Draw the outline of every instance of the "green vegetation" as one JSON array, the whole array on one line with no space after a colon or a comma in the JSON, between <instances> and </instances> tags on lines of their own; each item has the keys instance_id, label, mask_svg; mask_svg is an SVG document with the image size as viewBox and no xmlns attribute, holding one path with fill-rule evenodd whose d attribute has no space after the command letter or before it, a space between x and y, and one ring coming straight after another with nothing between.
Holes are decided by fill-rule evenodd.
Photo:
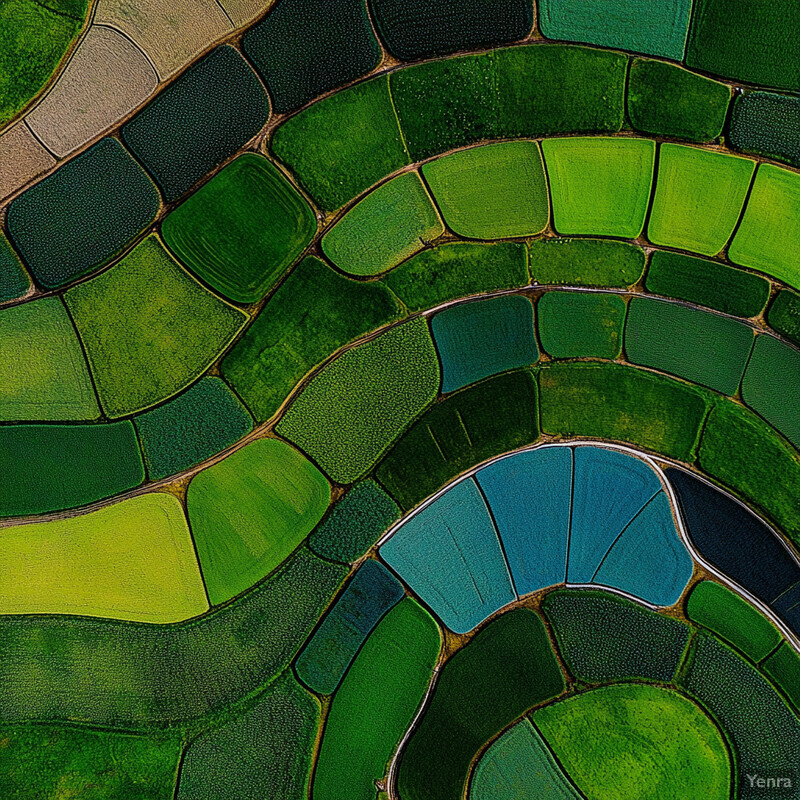
<instances>
[{"instance_id":1,"label":"green vegetation","mask_svg":"<svg viewBox=\"0 0 800 800\"><path fill-rule=\"evenodd\" d=\"M628 442L663 455L685 461L692 461L701 425L707 414L706 396L692 387L682 385L671 379L638 370L632 367L613 364L591 364L577 363L546 365L539 374L542 431L546 433L568 436L593 437Z\"/></svg>"},{"instance_id":2,"label":"green vegetation","mask_svg":"<svg viewBox=\"0 0 800 800\"><path fill-rule=\"evenodd\" d=\"M353 661L375 627L387 613L405 597L405 588L384 565L374 559L367 559L355 572L350 581L320 622L319 626L294 663L295 673L301 682L319 695L333 695Z\"/></svg>"},{"instance_id":3,"label":"green vegetation","mask_svg":"<svg viewBox=\"0 0 800 800\"><path fill-rule=\"evenodd\" d=\"M647 139L600 137L573 137L569 138L543 140L542 147L549 176L553 207L554 226L560 235L584 234L636 238L642 233L650 195L655 154L655 142Z\"/></svg>"},{"instance_id":4,"label":"green vegetation","mask_svg":"<svg viewBox=\"0 0 800 800\"><path fill-rule=\"evenodd\" d=\"M31 281L18 256L11 246L4 233L0 230L0 302L16 299L27 293L31 286Z\"/></svg>"},{"instance_id":5,"label":"green vegetation","mask_svg":"<svg viewBox=\"0 0 800 800\"><path fill-rule=\"evenodd\" d=\"M776 296L769 309L767 318L770 326L777 332L795 344L800 346L800 295L789 290L781 290Z\"/></svg>"},{"instance_id":6,"label":"green vegetation","mask_svg":"<svg viewBox=\"0 0 800 800\"><path fill-rule=\"evenodd\" d=\"M568 589L551 592L544 600L543 609L554 630L559 649L571 674L580 680L591 683L602 683L624 680L649 680L666 683L672 680L682 661L689 636L689 628L678 621L646 609L631 601L606 592Z\"/></svg>"},{"instance_id":7,"label":"green vegetation","mask_svg":"<svg viewBox=\"0 0 800 800\"><path fill-rule=\"evenodd\" d=\"M404 800L457 800L462 797L471 763L485 743L533 706L559 695L564 689L564 679L541 618L529 609L514 609L501 616L484 628L448 661L442 669L425 713L408 741L400 762L397 789Z\"/></svg>"},{"instance_id":8,"label":"green vegetation","mask_svg":"<svg viewBox=\"0 0 800 800\"><path fill-rule=\"evenodd\" d=\"M315 215L305 200L270 161L257 154L245 153L226 167L169 214L162 226L164 241L181 262L218 293L235 302L248 303L260 301L305 248L317 231Z\"/></svg>"},{"instance_id":9,"label":"green vegetation","mask_svg":"<svg viewBox=\"0 0 800 800\"><path fill-rule=\"evenodd\" d=\"M770 294L770 284L766 279L721 263L670 252L657 250L653 252L646 280L647 291L713 308L733 316L748 317L756 316L764 309Z\"/></svg>"},{"instance_id":10,"label":"green vegetation","mask_svg":"<svg viewBox=\"0 0 800 800\"><path fill-rule=\"evenodd\" d=\"M172 623L204 613L208 605L190 534L181 503L171 494L152 492L79 516L9 527L0 538L0 556L8 579L0 588L0 612L6 614L76 614L153 623Z\"/></svg>"},{"instance_id":11,"label":"green vegetation","mask_svg":"<svg viewBox=\"0 0 800 800\"><path fill-rule=\"evenodd\" d=\"M469 800L536 800L543 797L553 800L582 800L580 796L563 772L540 735L527 718L523 718L490 744L479 760L470 783Z\"/></svg>"},{"instance_id":12,"label":"green vegetation","mask_svg":"<svg viewBox=\"0 0 800 800\"><path fill-rule=\"evenodd\" d=\"M374 481L366 480L355 485L334 505L325 519L310 536L308 542L310 549L325 558L343 563L352 563L366 553L402 514L394 501Z\"/></svg>"},{"instance_id":13,"label":"green vegetation","mask_svg":"<svg viewBox=\"0 0 800 800\"><path fill-rule=\"evenodd\" d=\"M763 671L784 694L797 712L800 712L800 657L790 644L783 642L779 648L763 663Z\"/></svg>"},{"instance_id":14,"label":"green vegetation","mask_svg":"<svg viewBox=\"0 0 800 800\"><path fill-rule=\"evenodd\" d=\"M729 248L729 257L735 263L764 272L796 288L800 288L800 229L794 224L800 213L800 175L768 164L761 164L758 169L750 197L740 226Z\"/></svg>"},{"instance_id":15,"label":"green vegetation","mask_svg":"<svg viewBox=\"0 0 800 800\"><path fill-rule=\"evenodd\" d=\"M352 482L366 473L403 430L436 396L440 379L438 361L425 319L418 318L388 331L375 339L347 351L317 374L290 407L277 426L277 432L309 454L333 480L343 484Z\"/></svg>"},{"instance_id":16,"label":"green vegetation","mask_svg":"<svg viewBox=\"0 0 800 800\"><path fill-rule=\"evenodd\" d=\"M334 697L327 720L313 783L313 797L317 800L375 800L376 782L385 780L392 755L413 719L432 678L441 643L439 630L430 615L410 598L406 598L390 611L367 640Z\"/></svg>"},{"instance_id":17,"label":"green vegetation","mask_svg":"<svg viewBox=\"0 0 800 800\"><path fill-rule=\"evenodd\" d=\"M222 372L260 422L273 415L306 373L340 348L358 337L399 318L402 314L400 305L392 293L379 284L358 282L343 277L316 258L305 258L293 271L270 299L256 319L222 361Z\"/></svg>"},{"instance_id":18,"label":"green vegetation","mask_svg":"<svg viewBox=\"0 0 800 800\"><path fill-rule=\"evenodd\" d=\"M707 580L698 584L689 596L686 607L687 616L693 621L707 628L739 649L755 662L759 662L775 649L781 640L781 633L757 609L737 594L717 583Z\"/></svg>"},{"instance_id":19,"label":"green vegetation","mask_svg":"<svg viewBox=\"0 0 800 800\"><path fill-rule=\"evenodd\" d=\"M454 476L487 459L535 441L539 434L537 420L537 394L535 380L528 370L499 375L455 392L436 404L412 426L390 451L376 470L376 477L404 510L409 509L449 482Z\"/></svg>"},{"instance_id":20,"label":"green vegetation","mask_svg":"<svg viewBox=\"0 0 800 800\"><path fill-rule=\"evenodd\" d=\"M786 402L788 396L792 396L800 383L800 351L774 337L760 334L756 339L755 345L742 382L742 396L745 403L785 436L796 447L800 447L800 415L794 404Z\"/></svg>"},{"instance_id":21,"label":"green vegetation","mask_svg":"<svg viewBox=\"0 0 800 800\"><path fill-rule=\"evenodd\" d=\"M640 247L628 243L597 239L580 239L548 238L534 241L529 244L530 276L535 283L542 284L609 287L616 288L625 288L639 282L645 267L645 253Z\"/></svg>"},{"instance_id":22,"label":"green vegetation","mask_svg":"<svg viewBox=\"0 0 800 800\"><path fill-rule=\"evenodd\" d=\"M82 800L168 800L172 798L175 779L183 743L173 735L167 734L145 737L49 725L5 725L0 728L0 749L3 767L0 773L0 795L9 800L49 800L78 797Z\"/></svg>"},{"instance_id":23,"label":"green vegetation","mask_svg":"<svg viewBox=\"0 0 800 800\"><path fill-rule=\"evenodd\" d=\"M690 67L717 74L733 80L796 91L800 90L800 76L793 66L796 44L800 36L800 7L791 0L752 0L748 2L724 0L695 0L691 30L686 49L686 63Z\"/></svg>"},{"instance_id":24,"label":"green vegetation","mask_svg":"<svg viewBox=\"0 0 800 800\"><path fill-rule=\"evenodd\" d=\"M222 727L204 733L189 746L182 764L176 800L234 800L257 797L261 800L302 800L306 798L316 737L321 713L319 701L295 682L290 673L284 673L258 701L255 706Z\"/></svg>"},{"instance_id":25,"label":"green vegetation","mask_svg":"<svg viewBox=\"0 0 800 800\"><path fill-rule=\"evenodd\" d=\"M754 153L785 162L795 167L800 166L800 137L795 120L800 109L800 98L769 92L753 91L739 94L735 101L729 130L727 135L731 146L739 150Z\"/></svg>"},{"instance_id":26,"label":"green vegetation","mask_svg":"<svg viewBox=\"0 0 800 800\"><path fill-rule=\"evenodd\" d=\"M555 358L591 357L615 359L620 355L622 344L622 331L626 313L626 303L618 295L610 294L552 291L541 297L537 304L537 313L539 333L544 350Z\"/></svg>"},{"instance_id":27,"label":"green vegetation","mask_svg":"<svg viewBox=\"0 0 800 800\"><path fill-rule=\"evenodd\" d=\"M477 294L525 286L528 282L525 245L507 242L488 244L458 242L441 245L432 249L423 251L388 274L383 281L412 312L434 307L448 301Z\"/></svg>"},{"instance_id":28,"label":"green vegetation","mask_svg":"<svg viewBox=\"0 0 800 800\"><path fill-rule=\"evenodd\" d=\"M631 684L604 687L579 694L536 711L532 717L564 769L587 800L604 800L612 795L617 800L638 800L645 797L655 800L682 800L688 797L706 797L712 800L726 800L730 797L733 768L723 733L696 704L674 691L653 686Z\"/></svg>"},{"instance_id":29,"label":"green vegetation","mask_svg":"<svg viewBox=\"0 0 800 800\"><path fill-rule=\"evenodd\" d=\"M576 4L567 0L539 0L540 25L543 33L548 38L589 42L600 46L634 51L678 60L682 60L691 10L691 0L664 0L655 6L647 0L596 0L588 4Z\"/></svg>"},{"instance_id":30,"label":"green vegetation","mask_svg":"<svg viewBox=\"0 0 800 800\"><path fill-rule=\"evenodd\" d=\"M38 284L49 289L58 288L98 268L120 253L129 242L153 221L160 207L158 191L143 169L116 139L108 137L74 158L14 199L9 206L6 223L10 239Z\"/></svg>"},{"instance_id":31,"label":"green vegetation","mask_svg":"<svg viewBox=\"0 0 800 800\"><path fill-rule=\"evenodd\" d=\"M4 376L0 388L0 415L3 421L89 420L98 418L100 413L85 358L75 331L61 300L56 297L48 297L5 309L0 314L0 360L4 365Z\"/></svg>"},{"instance_id":32,"label":"green vegetation","mask_svg":"<svg viewBox=\"0 0 800 800\"><path fill-rule=\"evenodd\" d=\"M678 65L646 59L634 59L630 69L627 102L628 114L634 128L648 134L675 137L698 142L705 142L717 139L722 131L731 97L731 89L726 85L684 69Z\"/></svg>"},{"instance_id":33,"label":"green vegetation","mask_svg":"<svg viewBox=\"0 0 800 800\"><path fill-rule=\"evenodd\" d=\"M401 128L412 159L421 160L467 144L498 138L534 138L572 132L615 132L621 129L624 115L624 87L627 59L624 55L575 46L537 45L497 49L485 54L455 57L409 67L392 73L390 80L391 90Z\"/></svg>"},{"instance_id":34,"label":"green vegetation","mask_svg":"<svg viewBox=\"0 0 800 800\"><path fill-rule=\"evenodd\" d=\"M734 395L737 391L753 346L754 334L751 328L743 323L705 311L675 303L649 298L636 297L630 303L625 332L625 348L628 359L632 362L670 373L725 394Z\"/></svg>"},{"instance_id":35,"label":"green vegetation","mask_svg":"<svg viewBox=\"0 0 800 800\"><path fill-rule=\"evenodd\" d=\"M417 172L412 171L401 175L380 186L355 205L322 239L322 251L335 265L348 274L359 276L371 276L391 269L418 252L426 243L435 239L444 232L444 227Z\"/></svg>"},{"instance_id":36,"label":"green vegetation","mask_svg":"<svg viewBox=\"0 0 800 800\"><path fill-rule=\"evenodd\" d=\"M442 392L447 393L494 374L530 365L539 360L539 353L534 330L534 308L525 296L513 295L499 297L452 306L433 316L431 326L442 367Z\"/></svg>"},{"instance_id":37,"label":"green vegetation","mask_svg":"<svg viewBox=\"0 0 800 800\"><path fill-rule=\"evenodd\" d=\"M549 217L547 188L539 145L533 141L500 143L469 149L440 158L423 166L422 170L448 227L459 236L476 239L498 239L536 235L546 227Z\"/></svg>"},{"instance_id":38,"label":"green vegetation","mask_svg":"<svg viewBox=\"0 0 800 800\"><path fill-rule=\"evenodd\" d=\"M133 419L140 438L149 479L156 480L179 473L226 449L253 429L253 419L221 378L205 377L182 394L162 405Z\"/></svg>"},{"instance_id":39,"label":"green vegetation","mask_svg":"<svg viewBox=\"0 0 800 800\"><path fill-rule=\"evenodd\" d=\"M75 720L97 726L136 729L182 723L223 710L273 681L292 661L346 577L348 569L321 560L302 548L258 587L217 611L195 620L157 628L123 622L60 616L29 617L9 616L0 617L0 639L5 657L0 662L0 677L5 688L0 698L0 713L6 722Z\"/></svg>"},{"instance_id":40,"label":"green vegetation","mask_svg":"<svg viewBox=\"0 0 800 800\"><path fill-rule=\"evenodd\" d=\"M328 212L338 209L387 175L410 163L399 129L389 93L388 77L382 76L342 91L322 100L290 118L278 128L272 140L272 147L276 156L285 163L320 207Z\"/></svg>"},{"instance_id":41,"label":"green vegetation","mask_svg":"<svg viewBox=\"0 0 800 800\"><path fill-rule=\"evenodd\" d=\"M198 474L189 485L187 496L188 513L211 603L215 605L226 601L253 585L283 562L320 520L330 502L330 486L317 468L302 455L284 442L274 439L261 439L249 444Z\"/></svg>"},{"instance_id":42,"label":"green vegetation","mask_svg":"<svg viewBox=\"0 0 800 800\"><path fill-rule=\"evenodd\" d=\"M18 425L0 426L0 473L3 477L3 490L0 494L0 516L34 515L82 506L138 486L145 479L144 469L133 425L128 421L109 424Z\"/></svg>"},{"instance_id":43,"label":"green vegetation","mask_svg":"<svg viewBox=\"0 0 800 800\"><path fill-rule=\"evenodd\" d=\"M754 666L712 636L700 632L695 638L688 669L678 676L677 681L690 695L696 698L729 736L732 749L736 755L739 775L754 774L782 774L784 770L793 771L800 755L800 722L773 687Z\"/></svg>"},{"instance_id":44,"label":"green vegetation","mask_svg":"<svg viewBox=\"0 0 800 800\"><path fill-rule=\"evenodd\" d=\"M69 290L64 297L85 347L102 405L107 415L113 418L140 411L177 393L205 372L246 323L247 315L213 295L193 279L169 254L155 235L151 235L106 272Z\"/></svg>"},{"instance_id":45,"label":"green vegetation","mask_svg":"<svg viewBox=\"0 0 800 800\"><path fill-rule=\"evenodd\" d=\"M712 410L703 434L699 451L699 466L704 472L720 481L739 495L744 497L751 506L762 510L796 543L800 543L800 498L794 490L800 480L800 461L796 450L790 446L768 425L747 409L733 402L718 402ZM782 476L782 480L775 480L776 475Z\"/></svg>"},{"instance_id":46,"label":"green vegetation","mask_svg":"<svg viewBox=\"0 0 800 800\"><path fill-rule=\"evenodd\" d=\"M649 240L658 245L665 245L710 256L719 253L731 237L740 215L755 167L753 160L688 146L665 143L660 146L657 185L647 233Z\"/></svg>"},{"instance_id":47,"label":"green vegetation","mask_svg":"<svg viewBox=\"0 0 800 800\"><path fill-rule=\"evenodd\" d=\"M6 0L0 7L0 128L25 108L36 95L43 89L57 68L86 21L89 0L54 0L49 7L34 0Z\"/></svg>"}]
</instances>

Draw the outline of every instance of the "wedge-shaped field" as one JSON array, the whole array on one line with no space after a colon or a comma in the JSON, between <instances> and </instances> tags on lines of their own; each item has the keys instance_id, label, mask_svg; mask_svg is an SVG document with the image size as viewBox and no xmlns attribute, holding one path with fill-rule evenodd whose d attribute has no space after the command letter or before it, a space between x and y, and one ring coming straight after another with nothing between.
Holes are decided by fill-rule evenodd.
<instances>
[{"instance_id":1,"label":"wedge-shaped field","mask_svg":"<svg viewBox=\"0 0 800 800\"><path fill-rule=\"evenodd\" d=\"M83 515L60 520L5 528L0 539L0 554L5 578L0 593L0 614L74 614L159 623L175 622L204 613L208 605L188 526L180 502L169 494L150 493Z\"/></svg>"},{"instance_id":2,"label":"wedge-shaped field","mask_svg":"<svg viewBox=\"0 0 800 800\"><path fill-rule=\"evenodd\" d=\"M719 253L729 240L738 221L756 165L753 160L681 145L666 143L660 146L657 184L648 229L648 237L651 242L710 256Z\"/></svg>"},{"instance_id":3,"label":"wedge-shaped field","mask_svg":"<svg viewBox=\"0 0 800 800\"><path fill-rule=\"evenodd\" d=\"M795 224L800 212L800 175L770 164L762 164L757 171L755 181L740 226L729 247L729 257L734 263L761 271L796 288L800 285L800 232Z\"/></svg>"},{"instance_id":4,"label":"wedge-shaped field","mask_svg":"<svg viewBox=\"0 0 800 800\"><path fill-rule=\"evenodd\" d=\"M468 479L457 484L405 523L380 549L381 556L434 612L449 629L457 633L467 633L499 609L515 600L516 596L500 544L487 505L474 481Z\"/></svg>"},{"instance_id":5,"label":"wedge-shaped field","mask_svg":"<svg viewBox=\"0 0 800 800\"><path fill-rule=\"evenodd\" d=\"M118 417L142 410L172 396L200 376L221 353L246 322L247 316L206 290L170 256L157 236L152 235L138 245L108 271L68 291L65 300L84 344L103 408L110 417Z\"/></svg>"},{"instance_id":6,"label":"wedge-shaped field","mask_svg":"<svg viewBox=\"0 0 800 800\"><path fill-rule=\"evenodd\" d=\"M187 496L188 511L211 603L217 605L244 591L274 569L295 549L321 518L329 503L330 487L318 469L301 454L284 442L274 439L261 439L246 446L200 473L191 482Z\"/></svg>"},{"instance_id":7,"label":"wedge-shaped field","mask_svg":"<svg viewBox=\"0 0 800 800\"><path fill-rule=\"evenodd\" d=\"M49 297L3 310L0 314L0 359L4 365L4 375L0 388L0 416L3 421L86 420L99 418L99 410L85 359L75 332L64 305L59 298Z\"/></svg>"},{"instance_id":8,"label":"wedge-shaped field","mask_svg":"<svg viewBox=\"0 0 800 800\"><path fill-rule=\"evenodd\" d=\"M651 189L655 151L655 142L643 139L595 137L545 139L542 146L549 177L553 208L553 223L557 232L564 235L587 234L636 238L643 230Z\"/></svg>"},{"instance_id":9,"label":"wedge-shaped field","mask_svg":"<svg viewBox=\"0 0 800 800\"><path fill-rule=\"evenodd\" d=\"M538 732L525 717L491 743L478 762L470 782L469 795L470 800L552 800L581 800L581 796L570 782Z\"/></svg>"},{"instance_id":10,"label":"wedge-shaped field","mask_svg":"<svg viewBox=\"0 0 800 800\"><path fill-rule=\"evenodd\" d=\"M730 795L733 768L723 733L698 705L674 691L653 686L625 684L596 689L577 695L534 712L532 719L564 769L586 800L638 800L645 797L655 800L684 800L689 797L705 797L711 800L726 800Z\"/></svg>"}]
</instances>

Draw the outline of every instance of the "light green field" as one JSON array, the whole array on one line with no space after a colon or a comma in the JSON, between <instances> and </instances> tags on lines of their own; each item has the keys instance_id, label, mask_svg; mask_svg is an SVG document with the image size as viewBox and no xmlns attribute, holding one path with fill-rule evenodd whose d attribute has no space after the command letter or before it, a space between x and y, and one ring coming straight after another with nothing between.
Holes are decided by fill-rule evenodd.
<instances>
[{"instance_id":1,"label":"light green field","mask_svg":"<svg viewBox=\"0 0 800 800\"><path fill-rule=\"evenodd\" d=\"M317 468L300 453L284 442L274 439L262 439L251 443L200 473L191 482L187 497L188 510L211 602L217 605L247 589L279 565L311 531L327 509L330 498L330 486Z\"/></svg>"},{"instance_id":2,"label":"light green field","mask_svg":"<svg viewBox=\"0 0 800 800\"><path fill-rule=\"evenodd\" d=\"M180 502L172 495L151 492L87 514L66 519L4 528L0 537L0 561L4 578L0 586L0 614L75 614L154 623L176 622L203 613L208 606L188 527Z\"/></svg>"},{"instance_id":3,"label":"light green field","mask_svg":"<svg viewBox=\"0 0 800 800\"><path fill-rule=\"evenodd\" d=\"M401 175L380 186L357 204L322 239L322 249L335 265L345 272L357 276L370 276L389 270L416 253L427 243L444 233L444 227L417 172L410 172Z\"/></svg>"},{"instance_id":4,"label":"light green field","mask_svg":"<svg viewBox=\"0 0 800 800\"><path fill-rule=\"evenodd\" d=\"M553 208L553 220L556 231L561 235L589 234L627 238L636 238L642 233L652 184L655 153L655 142L645 139L595 137L546 139L542 146L549 177Z\"/></svg>"},{"instance_id":5,"label":"light green field","mask_svg":"<svg viewBox=\"0 0 800 800\"><path fill-rule=\"evenodd\" d=\"M547 191L541 155L538 144L528 141L495 144L461 151L429 163L422 170L446 223L459 236L477 239L498 239L539 234L545 227L549 217Z\"/></svg>"},{"instance_id":6,"label":"light green field","mask_svg":"<svg viewBox=\"0 0 800 800\"><path fill-rule=\"evenodd\" d=\"M651 217L648 227L648 237L651 242L710 256L719 253L728 241L739 218L755 167L753 160L697 148L667 143L660 147L658 177Z\"/></svg>"},{"instance_id":7,"label":"light green field","mask_svg":"<svg viewBox=\"0 0 800 800\"><path fill-rule=\"evenodd\" d=\"M696 704L675 692L650 685L622 684L605 687L571 697L534 712L533 719L564 769L588 800L686 800L690 798L725 800L730 797L731 763L721 732Z\"/></svg>"}]
</instances>

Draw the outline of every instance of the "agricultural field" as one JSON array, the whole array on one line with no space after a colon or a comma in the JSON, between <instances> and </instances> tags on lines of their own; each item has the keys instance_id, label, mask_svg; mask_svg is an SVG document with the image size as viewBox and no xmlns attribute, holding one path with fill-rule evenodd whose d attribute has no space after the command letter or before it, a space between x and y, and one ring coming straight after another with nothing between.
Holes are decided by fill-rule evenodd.
<instances>
[{"instance_id":1,"label":"agricultural field","mask_svg":"<svg viewBox=\"0 0 800 800\"><path fill-rule=\"evenodd\" d=\"M800 50L800 5L785 0L0 0L0 696L0 800L800 800Z\"/></svg>"}]
</instances>

